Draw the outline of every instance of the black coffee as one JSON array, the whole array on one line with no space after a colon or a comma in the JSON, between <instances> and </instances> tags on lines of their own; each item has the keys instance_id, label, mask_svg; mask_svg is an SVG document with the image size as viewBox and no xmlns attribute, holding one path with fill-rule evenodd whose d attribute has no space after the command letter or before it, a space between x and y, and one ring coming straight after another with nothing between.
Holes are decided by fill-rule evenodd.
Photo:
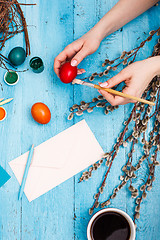
<instances>
[{"instance_id":1,"label":"black coffee","mask_svg":"<svg viewBox=\"0 0 160 240\"><path fill-rule=\"evenodd\" d=\"M123 216L118 213L112 212L105 212L98 216L93 222L91 228L91 235L93 240L129 240L130 234L130 227L128 221Z\"/></svg>"}]
</instances>

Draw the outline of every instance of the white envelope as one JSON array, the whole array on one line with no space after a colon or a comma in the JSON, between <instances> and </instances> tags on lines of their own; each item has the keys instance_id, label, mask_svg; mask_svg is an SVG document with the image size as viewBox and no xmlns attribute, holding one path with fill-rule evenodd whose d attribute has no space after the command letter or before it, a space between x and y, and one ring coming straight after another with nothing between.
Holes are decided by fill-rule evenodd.
<instances>
[{"instance_id":1,"label":"white envelope","mask_svg":"<svg viewBox=\"0 0 160 240\"><path fill-rule=\"evenodd\" d=\"M86 168L91 165L97 161L102 157L104 153L101 147L90 129L87 124L85 120L83 120L69 128L36 147L35 146L32 162L29 170L24 192L30 202L65 181ZM20 185L21 183L26 163L27 162L28 152L17 158L9 163Z\"/></svg>"}]
</instances>

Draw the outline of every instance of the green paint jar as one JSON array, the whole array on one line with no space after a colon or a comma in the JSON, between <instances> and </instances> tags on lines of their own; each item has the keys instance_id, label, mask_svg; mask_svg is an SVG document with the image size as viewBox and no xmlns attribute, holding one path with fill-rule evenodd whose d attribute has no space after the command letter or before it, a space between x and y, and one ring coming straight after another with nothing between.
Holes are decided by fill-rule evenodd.
<instances>
[{"instance_id":1,"label":"green paint jar","mask_svg":"<svg viewBox=\"0 0 160 240\"><path fill-rule=\"evenodd\" d=\"M4 79L5 83L11 86L16 85L17 84L19 80L19 76L17 72L13 71L7 71L4 76Z\"/></svg>"},{"instance_id":2,"label":"green paint jar","mask_svg":"<svg viewBox=\"0 0 160 240\"><path fill-rule=\"evenodd\" d=\"M29 64L33 72L37 73L41 73L44 69L44 65L42 59L39 57L34 57L30 60Z\"/></svg>"}]
</instances>

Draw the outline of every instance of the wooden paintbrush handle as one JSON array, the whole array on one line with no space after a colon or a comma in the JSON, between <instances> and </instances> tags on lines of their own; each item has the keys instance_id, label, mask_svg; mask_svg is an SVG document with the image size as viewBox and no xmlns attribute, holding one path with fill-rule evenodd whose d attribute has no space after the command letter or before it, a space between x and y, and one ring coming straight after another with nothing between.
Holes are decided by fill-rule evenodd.
<instances>
[{"instance_id":1,"label":"wooden paintbrush handle","mask_svg":"<svg viewBox=\"0 0 160 240\"><path fill-rule=\"evenodd\" d=\"M148 104L154 106L155 104L155 103L144 99L140 98L127 94L114 90L113 89L100 87L99 85L94 84L94 87L97 89L105 91L113 94L116 95L126 98L131 99L136 101L141 102L145 104Z\"/></svg>"},{"instance_id":2,"label":"wooden paintbrush handle","mask_svg":"<svg viewBox=\"0 0 160 240\"><path fill-rule=\"evenodd\" d=\"M12 101L14 99L12 98L8 99L5 100L0 102L0 106L1 106Z\"/></svg>"}]
</instances>

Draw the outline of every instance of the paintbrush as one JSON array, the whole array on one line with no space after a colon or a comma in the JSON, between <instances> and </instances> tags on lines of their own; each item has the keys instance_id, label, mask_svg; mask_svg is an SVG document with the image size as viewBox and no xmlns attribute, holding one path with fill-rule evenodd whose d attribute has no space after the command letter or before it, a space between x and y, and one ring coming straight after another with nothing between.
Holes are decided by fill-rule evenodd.
<instances>
[{"instance_id":1,"label":"paintbrush","mask_svg":"<svg viewBox=\"0 0 160 240\"><path fill-rule=\"evenodd\" d=\"M0 102L3 101L4 98L0 98Z\"/></svg>"},{"instance_id":2,"label":"paintbrush","mask_svg":"<svg viewBox=\"0 0 160 240\"><path fill-rule=\"evenodd\" d=\"M121 92L108 88L104 88L98 85L86 82L79 79L74 79L72 83L73 84L78 84L87 86L95 88L99 90L102 90L110 93L116 95L129 99L134 100L138 102L143 102L141 103L148 104L154 106L155 104L156 103L140 98L127 94Z\"/></svg>"},{"instance_id":3,"label":"paintbrush","mask_svg":"<svg viewBox=\"0 0 160 240\"><path fill-rule=\"evenodd\" d=\"M0 102L0 106L10 102L14 99L12 98L8 98L10 99L7 99L3 101L2 102L3 98Z\"/></svg>"}]
</instances>

